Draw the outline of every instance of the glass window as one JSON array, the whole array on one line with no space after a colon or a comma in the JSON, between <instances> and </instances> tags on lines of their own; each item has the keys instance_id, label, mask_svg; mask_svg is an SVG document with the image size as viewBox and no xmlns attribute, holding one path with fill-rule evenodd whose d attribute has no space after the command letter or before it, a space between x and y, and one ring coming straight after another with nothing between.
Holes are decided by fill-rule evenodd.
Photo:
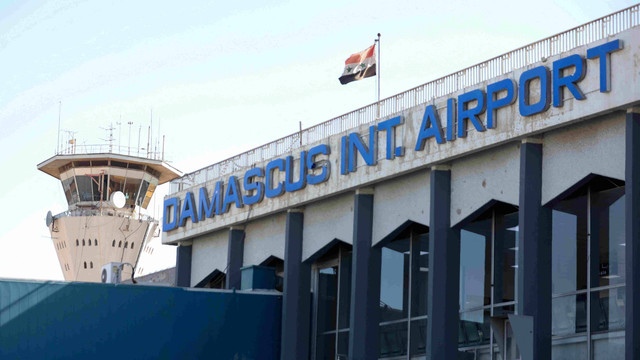
<instances>
[{"instance_id":1,"label":"glass window","mask_svg":"<svg viewBox=\"0 0 640 360\"><path fill-rule=\"evenodd\" d=\"M136 201L136 205L141 206L145 199L146 194L149 187L149 182L148 182L145 180L143 180L140 188L139 195Z\"/></svg>"},{"instance_id":2,"label":"glass window","mask_svg":"<svg viewBox=\"0 0 640 360\"><path fill-rule=\"evenodd\" d=\"M625 225L625 189L622 181L598 176L566 198L557 202L552 209L552 332L554 338L552 350L553 358L617 359L624 354L625 299L625 252L626 244L624 231Z\"/></svg>"},{"instance_id":3,"label":"glass window","mask_svg":"<svg viewBox=\"0 0 640 360\"><path fill-rule=\"evenodd\" d=\"M429 258L429 244L428 231L426 227L415 224L382 247L381 252L380 324L380 347L379 354L380 358L392 358L398 356L411 356L425 354L426 349L427 305L427 293Z\"/></svg>"},{"instance_id":4,"label":"glass window","mask_svg":"<svg viewBox=\"0 0 640 360\"><path fill-rule=\"evenodd\" d=\"M93 201L100 201L101 199L101 186L100 188L101 180L101 176L99 175L90 175L91 183L92 185Z\"/></svg>"},{"instance_id":5,"label":"glass window","mask_svg":"<svg viewBox=\"0 0 640 360\"><path fill-rule=\"evenodd\" d=\"M109 192L108 194L109 187L108 176L109 175L106 174L102 175L102 200L105 201L109 200Z\"/></svg>"},{"instance_id":6,"label":"glass window","mask_svg":"<svg viewBox=\"0 0 640 360\"><path fill-rule=\"evenodd\" d=\"M80 201L93 201L93 195L92 188L93 190L92 180L90 176L80 175L82 176L76 176L76 179Z\"/></svg>"},{"instance_id":7,"label":"glass window","mask_svg":"<svg viewBox=\"0 0 640 360\"><path fill-rule=\"evenodd\" d=\"M459 346L461 350L475 354L476 358L496 359L500 358L496 339L490 324L490 317L507 319L507 315L515 312L515 295L517 291L518 213L515 206L504 203L497 203L488 210L471 221L464 223L460 228L460 266L459 299L460 303ZM502 342L511 343L512 337L508 335ZM517 352L514 345L511 353Z\"/></svg>"},{"instance_id":8,"label":"glass window","mask_svg":"<svg viewBox=\"0 0 640 360\"><path fill-rule=\"evenodd\" d=\"M144 199L141 205L142 207L146 209L147 208L155 190L157 186L157 180L152 180L152 181L149 185L145 193L141 192L141 194L145 194Z\"/></svg>"},{"instance_id":9,"label":"glass window","mask_svg":"<svg viewBox=\"0 0 640 360\"><path fill-rule=\"evenodd\" d=\"M133 178L127 178L125 185L124 192L126 200L126 205L130 206L134 206L142 180Z\"/></svg>"},{"instance_id":10,"label":"glass window","mask_svg":"<svg viewBox=\"0 0 640 360\"><path fill-rule=\"evenodd\" d=\"M608 333L595 335L593 342L593 351L595 360L610 360L625 359L625 337L624 332L616 332L614 333Z\"/></svg>"},{"instance_id":11,"label":"glass window","mask_svg":"<svg viewBox=\"0 0 640 360\"><path fill-rule=\"evenodd\" d=\"M316 318L315 325L316 332L315 359L348 359L348 344L351 288L351 251L350 246L340 244L324 256L317 262L316 303Z\"/></svg>"},{"instance_id":12,"label":"glass window","mask_svg":"<svg viewBox=\"0 0 640 360\"><path fill-rule=\"evenodd\" d=\"M113 175L109 175L109 194L112 194L117 191L124 192L125 178L120 176Z\"/></svg>"},{"instance_id":13,"label":"glass window","mask_svg":"<svg viewBox=\"0 0 640 360\"><path fill-rule=\"evenodd\" d=\"M586 289L587 280L587 193L560 202L552 211L552 293L557 294L578 290Z\"/></svg>"},{"instance_id":14,"label":"glass window","mask_svg":"<svg viewBox=\"0 0 640 360\"><path fill-rule=\"evenodd\" d=\"M66 199L69 205L70 205L75 202L73 198L72 197L70 186L71 183L74 182L74 178L72 175L71 177L66 179L62 181L62 184Z\"/></svg>"},{"instance_id":15,"label":"glass window","mask_svg":"<svg viewBox=\"0 0 640 360\"><path fill-rule=\"evenodd\" d=\"M619 188L609 189L593 194L592 199L592 232L591 241L594 247L598 249L598 280L596 286L604 286L616 284L623 284L625 281L625 220L625 203L624 188Z\"/></svg>"},{"instance_id":16,"label":"glass window","mask_svg":"<svg viewBox=\"0 0 640 360\"><path fill-rule=\"evenodd\" d=\"M408 237L391 243L381 249L381 266L380 321L383 322L407 318L408 310L409 279L410 257L410 241Z\"/></svg>"},{"instance_id":17,"label":"glass window","mask_svg":"<svg viewBox=\"0 0 640 360\"><path fill-rule=\"evenodd\" d=\"M491 273L491 239L492 219L475 222L461 230L460 239L460 291L459 289L460 310L478 308L491 303L490 289L491 281L490 277Z\"/></svg>"},{"instance_id":18,"label":"glass window","mask_svg":"<svg viewBox=\"0 0 640 360\"><path fill-rule=\"evenodd\" d=\"M587 298L585 294L578 294L554 298L552 301L552 335L557 336L584 333L587 328Z\"/></svg>"}]
</instances>

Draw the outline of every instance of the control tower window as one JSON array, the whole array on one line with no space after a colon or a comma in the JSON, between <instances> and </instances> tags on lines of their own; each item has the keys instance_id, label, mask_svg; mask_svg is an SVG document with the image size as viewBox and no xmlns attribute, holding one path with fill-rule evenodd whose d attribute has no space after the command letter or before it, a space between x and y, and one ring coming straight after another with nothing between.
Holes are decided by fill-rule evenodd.
<instances>
[{"instance_id":1,"label":"control tower window","mask_svg":"<svg viewBox=\"0 0 640 360\"><path fill-rule=\"evenodd\" d=\"M108 195L109 197L108 189L109 187L108 176L106 173L104 176L103 174L102 185L102 200L105 201L109 200Z\"/></svg>"},{"instance_id":2,"label":"control tower window","mask_svg":"<svg viewBox=\"0 0 640 360\"><path fill-rule=\"evenodd\" d=\"M114 192L119 191L124 192L125 181L124 177L114 175L110 175L109 178L109 194L113 194Z\"/></svg>"},{"instance_id":3,"label":"control tower window","mask_svg":"<svg viewBox=\"0 0 640 360\"><path fill-rule=\"evenodd\" d=\"M73 176L62 181L62 184L66 199L67 199L68 204L71 204L72 202L71 192L69 184L74 180Z\"/></svg>"},{"instance_id":4,"label":"control tower window","mask_svg":"<svg viewBox=\"0 0 640 360\"><path fill-rule=\"evenodd\" d=\"M148 181L144 180L143 180L140 188L139 195L135 204L141 207L145 199L149 185L150 185Z\"/></svg>"},{"instance_id":5,"label":"control tower window","mask_svg":"<svg viewBox=\"0 0 640 360\"><path fill-rule=\"evenodd\" d=\"M67 200L69 205L73 204L79 201L75 178L72 176L67 179L62 182L62 183Z\"/></svg>"},{"instance_id":6,"label":"control tower window","mask_svg":"<svg viewBox=\"0 0 640 360\"><path fill-rule=\"evenodd\" d=\"M91 181L93 197L93 201L100 201L100 193L101 195L100 188L100 175L92 175L90 176L92 183Z\"/></svg>"},{"instance_id":7,"label":"control tower window","mask_svg":"<svg viewBox=\"0 0 640 360\"><path fill-rule=\"evenodd\" d=\"M143 170L144 169L144 165L137 164L131 163L129 163L128 168L131 169Z\"/></svg>"},{"instance_id":8,"label":"control tower window","mask_svg":"<svg viewBox=\"0 0 640 360\"><path fill-rule=\"evenodd\" d=\"M80 201L93 201L92 187L92 180L90 176L76 176L76 179Z\"/></svg>"},{"instance_id":9,"label":"control tower window","mask_svg":"<svg viewBox=\"0 0 640 360\"><path fill-rule=\"evenodd\" d=\"M133 178L128 178L125 185L124 192L126 200L126 205L130 206L134 206L142 180Z\"/></svg>"},{"instance_id":10,"label":"control tower window","mask_svg":"<svg viewBox=\"0 0 640 360\"><path fill-rule=\"evenodd\" d=\"M118 161L113 161L113 160L110 162L111 166L116 167L127 168L127 163L122 162Z\"/></svg>"}]
</instances>

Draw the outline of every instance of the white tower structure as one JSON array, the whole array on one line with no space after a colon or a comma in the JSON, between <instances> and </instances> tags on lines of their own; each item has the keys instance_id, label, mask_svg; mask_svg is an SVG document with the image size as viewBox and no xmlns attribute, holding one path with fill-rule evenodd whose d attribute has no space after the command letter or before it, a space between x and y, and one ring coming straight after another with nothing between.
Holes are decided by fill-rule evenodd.
<instances>
[{"instance_id":1,"label":"white tower structure","mask_svg":"<svg viewBox=\"0 0 640 360\"><path fill-rule=\"evenodd\" d=\"M67 151L60 153L39 164L38 169L60 180L68 203L68 210L57 215L47 214L47 222L65 280L74 281L101 282L101 266L113 262L128 263L135 267L144 244L151 239L158 226L158 221L141 213L141 209L146 209L157 186L181 176L180 172L165 162L159 154L143 151L149 157L142 157L112 153L110 147L96 148L97 152L78 153L75 145ZM123 279L130 278L132 273L132 267L124 267L121 275Z\"/></svg>"}]
</instances>

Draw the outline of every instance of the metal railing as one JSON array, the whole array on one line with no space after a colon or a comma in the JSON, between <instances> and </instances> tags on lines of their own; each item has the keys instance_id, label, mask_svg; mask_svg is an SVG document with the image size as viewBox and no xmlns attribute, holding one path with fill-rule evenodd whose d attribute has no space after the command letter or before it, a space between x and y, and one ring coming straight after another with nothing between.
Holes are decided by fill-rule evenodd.
<instances>
[{"instance_id":1,"label":"metal railing","mask_svg":"<svg viewBox=\"0 0 640 360\"><path fill-rule=\"evenodd\" d=\"M81 209L67 210L54 216L54 219L57 219L65 217L90 216L111 216L143 221L156 222L156 219L146 214L137 213L130 210L120 210L105 208L101 209Z\"/></svg>"},{"instance_id":2,"label":"metal railing","mask_svg":"<svg viewBox=\"0 0 640 360\"><path fill-rule=\"evenodd\" d=\"M157 152L149 151L137 147L119 146L107 144L72 144L64 148L62 148L55 154L60 155L95 154L100 153L108 153L140 157L148 159L165 161L163 152Z\"/></svg>"},{"instance_id":3,"label":"metal railing","mask_svg":"<svg viewBox=\"0 0 640 360\"><path fill-rule=\"evenodd\" d=\"M558 34L538 41L451 74L429 82L392 96L324 122L198 170L171 181L169 192L171 194L192 186L232 173L242 168L249 167L256 163L276 157L325 138L427 102L439 97L445 96L465 88L529 65L589 43L605 38L636 26L640 25L640 3Z\"/></svg>"}]
</instances>

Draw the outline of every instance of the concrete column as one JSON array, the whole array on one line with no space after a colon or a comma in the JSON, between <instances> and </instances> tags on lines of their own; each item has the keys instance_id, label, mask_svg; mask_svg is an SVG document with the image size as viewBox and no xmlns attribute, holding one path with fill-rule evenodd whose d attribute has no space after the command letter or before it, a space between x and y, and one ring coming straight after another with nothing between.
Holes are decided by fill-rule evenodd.
<instances>
[{"instance_id":1,"label":"concrete column","mask_svg":"<svg viewBox=\"0 0 640 360\"><path fill-rule=\"evenodd\" d=\"M540 139L531 138L523 140L520 151L519 207L518 272L517 315L533 316L533 326L532 343L533 353L531 359L551 359L551 265L551 208L541 207L542 185L542 143Z\"/></svg>"},{"instance_id":2,"label":"concrete column","mask_svg":"<svg viewBox=\"0 0 640 360\"><path fill-rule=\"evenodd\" d=\"M361 189L356 192L354 203L354 216L352 262L352 279L350 311L349 353L352 360L362 360L377 359L379 352L379 313L381 249L377 247L372 248L373 204L373 191L369 189Z\"/></svg>"},{"instance_id":3,"label":"concrete column","mask_svg":"<svg viewBox=\"0 0 640 360\"><path fill-rule=\"evenodd\" d=\"M310 341L311 335L310 331L311 309L311 268L310 264L302 262L303 230L303 212L299 210L289 210L286 219L285 242L284 277L284 288L282 314L281 359L287 360L310 359Z\"/></svg>"},{"instance_id":4,"label":"concrete column","mask_svg":"<svg viewBox=\"0 0 640 360\"><path fill-rule=\"evenodd\" d=\"M191 277L192 248L191 242L183 244L182 243L178 245L176 252L176 264L175 285L179 287L190 287Z\"/></svg>"},{"instance_id":5,"label":"concrete column","mask_svg":"<svg viewBox=\"0 0 640 360\"><path fill-rule=\"evenodd\" d=\"M428 296L428 320L426 346L426 358L431 360L450 359L456 359L458 351L459 297L460 238L459 230L452 230L450 221L451 172L449 166L435 166L431 168L430 179L431 184L430 195L429 253Z\"/></svg>"},{"instance_id":6,"label":"concrete column","mask_svg":"<svg viewBox=\"0 0 640 360\"><path fill-rule=\"evenodd\" d=\"M243 229L232 227L229 231L227 266L225 289L232 289L234 288L239 290L241 287L241 276L240 269L243 265L244 245L244 240L245 234Z\"/></svg>"},{"instance_id":7,"label":"concrete column","mask_svg":"<svg viewBox=\"0 0 640 360\"><path fill-rule=\"evenodd\" d=\"M640 107L635 107L628 110L626 115L625 170L625 211L626 267L625 271L626 279L626 313L625 346L625 360L640 360Z\"/></svg>"}]
</instances>

